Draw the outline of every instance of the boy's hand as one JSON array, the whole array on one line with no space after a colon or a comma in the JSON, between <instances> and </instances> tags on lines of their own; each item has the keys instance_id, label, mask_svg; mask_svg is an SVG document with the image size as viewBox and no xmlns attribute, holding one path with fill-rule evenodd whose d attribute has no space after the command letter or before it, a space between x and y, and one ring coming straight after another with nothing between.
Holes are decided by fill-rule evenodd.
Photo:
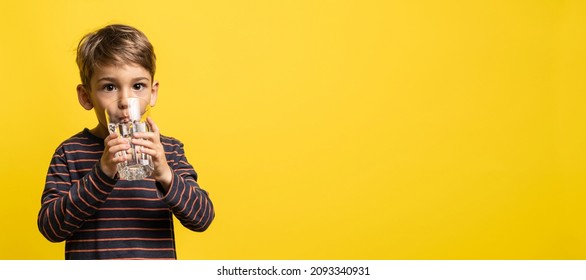
<instances>
[{"instance_id":1,"label":"boy's hand","mask_svg":"<svg viewBox=\"0 0 586 280\"><path fill-rule=\"evenodd\" d=\"M132 141L133 144L141 146L140 152L150 155L152 158L154 167L153 174L154 179L161 184L166 191L169 189L172 178L172 173L167 161L163 146L160 141L160 135L159 128L152 119L148 116L147 121L151 131L147 132L134 133Z\"/></svg>"},{"instance_id":2,"label":"boy's hand","mask_svg":"<svg viewBox=\"0 0 586 280\"><path fill-rule=\"evenodd\" d=\"M111 134L106 137L104 141L105 149L100 161L100 167L105 174L113 179L117 172L117 164L126 160L126 155L116 156L116 152L124 151L130 149L130 144L122 137L120 137L116 134Z\"/></svg>"}]
</instances>

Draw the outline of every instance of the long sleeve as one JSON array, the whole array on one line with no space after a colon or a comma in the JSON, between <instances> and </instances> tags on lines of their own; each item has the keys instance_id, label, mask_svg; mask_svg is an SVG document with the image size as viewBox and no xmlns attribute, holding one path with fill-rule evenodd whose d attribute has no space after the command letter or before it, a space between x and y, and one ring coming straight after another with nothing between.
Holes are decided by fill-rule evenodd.
<instances>
[{"instance_id":1,"label":"long sleeve","mask_svg":"<svg viewBox=\"0 0 586 280\"><path fill-rule=\"evenodd\" d=\"M42 195L42 205L38 215L38 225L40 233L48 240L54 242L60 242L67 239L90 217L99 209L113 189L116 181L105 175L99 168L99 164L95 164L97 159L84 158L85 154L96 157L92 154L95 150L100 151L94 146L84 146L74 143L66 143L57 149L52 159L48 171L44 191ZM66 157L73 157L72 161L86 161L94 166L86 170L70 170L69 163ZM71 177L78 172L85 172L84 176L79 179ZM68 145L79 145L73 149L64 149Z\"/></svg>"},{"instance_id":2,"label":"long sleeve","mask_svg":"<svg viewBox=\"0 0 586 280\"><path fill-rule=\"evenodd\" d=\"M215 217L215 213L213 205L206 191L200 188L197 182L197 175L191 164L188 162L184 153L183 144L175 139L167 137L162 137L162 142L164 146L168 162L173 172L173 178L169 190L162 198L169 206L173 213L184 226L193 231L205 231L209 226Z\"/></svg>"},{"instance_id":3,"label":"long sleeve","mask_svg":"<svg viewBox=\"0 0 586 280\"><path fill-rule=\"evenodd\" d=\"M196 173L186 159L181 142L173 138L160 136L166 153L167 161L173 172L172 184L165 195L153 178L133 181L112 179L105 175L99 167L99 162L104 150L104 140L91 134L89 130L85 130L66 140L56 151L49 167L44 191L42 195L38 221L39 230L49 241L58 242L65 240L65 259L176 259L173 215L186 227L194 231L203 231L209 226L214 217L214 210L207 193L198 186Z\"/></svg>"}]
</instances>

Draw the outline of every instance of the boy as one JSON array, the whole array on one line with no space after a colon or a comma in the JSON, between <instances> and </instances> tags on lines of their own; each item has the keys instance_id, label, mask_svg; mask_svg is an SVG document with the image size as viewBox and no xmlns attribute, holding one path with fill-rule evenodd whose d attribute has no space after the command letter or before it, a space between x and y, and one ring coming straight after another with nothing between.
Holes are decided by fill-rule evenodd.
<instances>
[{"instance_id":1,"label":"boy","mask_svg":"<svg viewBox=\"0 0 586 280\"><path fill-rule=\"evenodd\" d=\"M117 152L129 150L130 146L124 138L108 132L105 116L105 106L118 99L129 97L141 97L154 106L157 98L159 83L154 80L156 58L151 44L141 31L127 25L109 25L83 37L78 46L77 58L82 84L77 86L78 101L85 110L94 110L98 120L97 126L91 130L85 129L63 142L56 150L49 167L38 218L38 226L41 233L51 242L66 241L65 259L176 259L173 225L173 215L187 228L194 231L203 231L207 229L215 215L212 203L205 191L198 186L196 173L185 157L182 143L173 138L160 135L158 127L152 119L147 120L150 131L135 134L132 142L143 147L140 151L151 156L154 166L152 176L144 180L130 181L119 179L116 166L126 158L116 155Z\"/></svg>"}]
</instances>

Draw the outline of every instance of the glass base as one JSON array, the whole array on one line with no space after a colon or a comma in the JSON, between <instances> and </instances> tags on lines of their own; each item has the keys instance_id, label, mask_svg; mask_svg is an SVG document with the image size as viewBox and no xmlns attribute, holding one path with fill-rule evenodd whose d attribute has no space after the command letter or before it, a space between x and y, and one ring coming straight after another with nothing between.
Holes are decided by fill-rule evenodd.
<instances>
[{"instance_id":1,"label":"glass base","mask_svg":"<svg viewBox=\"0 0 586 280\"><path fill-rule=\"evenodd\" d=\"M120 178L122 179L131 181L136 180L142 180L152 175L152 173L153 169L148 165L134 165L132 166L127 166L119 168L118 173Z\"/></svg>"}]
</instances>

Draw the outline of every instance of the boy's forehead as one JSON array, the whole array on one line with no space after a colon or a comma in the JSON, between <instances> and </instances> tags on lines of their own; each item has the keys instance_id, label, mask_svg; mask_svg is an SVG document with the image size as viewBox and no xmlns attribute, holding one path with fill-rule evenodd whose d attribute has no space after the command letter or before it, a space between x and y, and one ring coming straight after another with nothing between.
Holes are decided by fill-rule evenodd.
<instances>
[{"instance_id":1,"label":"boy's forehead","mask_svg":"<svg viewBox=\"0 0 586 280\"><path fill-rule=\"evenodd\" d=\"M143 67L137 64L125 64L113 63L109 64L100 65L95 68L91 79L95 81L103 78L124 79L130 79L145 78L149 80L152 78L149 71Z\"/></svg>"}]
</instances>

